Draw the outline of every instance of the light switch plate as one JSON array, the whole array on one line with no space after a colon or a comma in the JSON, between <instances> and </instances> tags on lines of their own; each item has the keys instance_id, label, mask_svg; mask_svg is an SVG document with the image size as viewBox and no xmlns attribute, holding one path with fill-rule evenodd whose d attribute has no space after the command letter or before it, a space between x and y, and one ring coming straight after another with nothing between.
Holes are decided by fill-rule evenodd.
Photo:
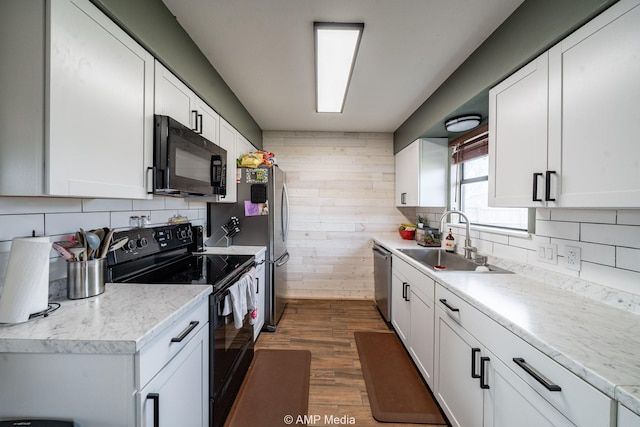
<instances>
[{"instance_id":1,"label":"light switch plate","mask_svg":"<svg viewBox=\"0 0 640 427\"><path fill-rule=\"evenodd\" d=\"M537 258L539 262L557 265L557 244L543 244L538 247Z\"/></svg>"},{"instance_id":2,"label":"light switch plate","mask_svg":"<svg viewBox=\"0 0 640 427\"><path fill-rule=\"evenodd\" d=\"M566 268L572 270L577 271L581 271L581 247L571 246L566 245L565 248L565 264Z\"/></svg>"}]
</instances>

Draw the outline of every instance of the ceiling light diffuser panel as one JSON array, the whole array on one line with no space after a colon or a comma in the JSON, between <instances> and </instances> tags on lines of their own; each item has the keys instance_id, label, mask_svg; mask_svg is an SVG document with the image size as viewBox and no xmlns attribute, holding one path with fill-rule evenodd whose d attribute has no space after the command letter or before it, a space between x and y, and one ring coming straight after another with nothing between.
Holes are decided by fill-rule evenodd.
<instances>
[{"instance_id":1,"label":"ceiling light diffuser panel","mask_svg":"<svg viewBox=\"0 0 640 427\"><path fill-rule=\"evenodd\" d=\"M316 84L316 111L320 113L342 113L347 92L364 26L362 23L328 23L314 22L315 46Z\"/></svg>"}]
</instances>

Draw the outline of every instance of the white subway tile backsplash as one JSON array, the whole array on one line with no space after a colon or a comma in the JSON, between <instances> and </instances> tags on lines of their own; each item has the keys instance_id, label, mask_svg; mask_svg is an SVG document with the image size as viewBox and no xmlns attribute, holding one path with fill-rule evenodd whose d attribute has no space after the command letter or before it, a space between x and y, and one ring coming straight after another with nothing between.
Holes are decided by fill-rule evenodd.
<instances>
[{"instance_id":1,"label":"white subway tile backsplash","mask_svg":"<svg viewBox=\"0 0 640 427\"><path fill-rule=\"evenodd\" d=\"M153 210L161 210L165 209L165 197L156 196L152 199L146 200L132 200L132 210L136 211Z\"/></svg>"},{"instance_id":2,"label":"white subway tile backsplash","mask_svg":"<svg viewBox=\"0 0 640 427\"><path fill-rule=\"evenodd\" d=\"M45 234L45 225L44 214L24 214L20 215L0 215L0 240L4 241L6 240L11 241L14 237L27 236L31 236L33 231L39 236Z\"/></svg>"},{"instance_id":3,"label":"white subway tile backsplash","mask_svg":"<svg viewBox=\"0 0 640 427\"><path fill-rule=\"evenodd\" d=\"M83 212L117 211L132 211L132 200L118 199L82 199L82 208Z\"/></svg>"},{"instance_id":4,"label":"white subway tile backsplash","mask_svg":"<svg viewBox=\"0 0 640 427\"><path fill-rule=\"evenodd\" d=\"M528 262L529 253L532 252L525 249L515 247L501 244L493 244L493 251L492 255L496 257L523 262Z\"/></svg>"},{"instance_id":5,"label":"white subway tile backsplash","mask_svg":"<svg viewBox=\"0 0 640 427\"><path fill-rule=\"evenodd\" d=\"M18 214L41 213L72 212L82 212L82 199L58 198L45 198L23 197L0 197L0 214Z\"/></svg>"},{"instance_id":6,"label":"white subway tile backsplash","mask_svg":"<svg viewBox=\"0 0 640 427\"><path fill-rule=\"evenodd\" d=\"M635 249L620 247L616 247L616 262L615 267L640 272L640 249Z\"/></svg>"},{"instance_id":7,"label":"white subway tile backsplash","mask_svg":"<svg viewBox=\"0 0 640 427\"><path fill-rule=\"evenodd\" d=\"M640 248L640 227L636 226L599 224L592 224L586 223L581 225L581 240L588 242L599 243L609 245L623 246L635 248Z\"/></svg>"},{"instance_id":8,"label":"white subway tile backsplash","mask_svg":"<svg viewBox=\"0 0 640 427\"><path fill-rule=\"evenodd\" d=\"M615 250L615 246L611 246L577 241L557 239L551 239L551 243L554 243L558 245L558 254L561 256L565 256L567 245L573 246L581 248L581 257L583 261L595 263L604 265L615 266L615 261L616 257Z\"/></svg>"},{"instance_id":9,"label":"white subway tile backsplash","mask_svg":"<svg viewBox=\"0 0 640 427\"><path fill-rule=\"evenodd\" d=\"M88 212L86 213L72 213L50 214L45 214L45 231L47 235L56 236L56 235L73 234L81 228L87 230L105 227L110 227L110 217L108 212Z\"/></svg>"},{"instance_id":10,"label":"white subway tile backsplash","mask_svg":"<svg viewBox=\"0 0 640 427\"><path fill-rule=\"evenodd\" d=\"M617 224L634 225L640 225L640 209L626 209L624 210L619 210L617 216Z\"/></svg>"},{"instance_id":11,"label":"white subway tile backsplash","mask_svg":"<svg viewBox=\"0 0 640 427\"><path fill-rule=\"evenodd\" d=\"M535 232L537 236L543 236L559 238L571 240L580 240L580 224L576 222L550 221L537 220Z\"/></svg>"},{"instance_id":12,"label":"white subway tile backsplash","mask_svg":"<svg viewBox=\"0 0 640 427\"><path fill-rule=\"evenodd\" d=\"M616 210L600 210L562 209L551 210L551 220L558 221L599 223L616 224Z\"/></svg>"},{"instance_id":13,"label":"white subway tile backsplash","mask_svg":"<svg viewBox=\"0 0 640 427\"><path fill-rule=\"evenodd\" d=\"M183 198L171 197L166 197L165 200L165 209L189 209L189 202Z\"/></svg>"},{"instance_id":14,"label":"white subway tile backsplash","mask_svg":"<svg viewBox=\"0 0 640 427\"><path fill-rule=\"evenodd\" d=\"M640 272L636 272L593 263L583 262L580 277L581 279L601 284L608 287L635 294L639 294L638 284L640 283Z\"/></svg>"}]
</instances>

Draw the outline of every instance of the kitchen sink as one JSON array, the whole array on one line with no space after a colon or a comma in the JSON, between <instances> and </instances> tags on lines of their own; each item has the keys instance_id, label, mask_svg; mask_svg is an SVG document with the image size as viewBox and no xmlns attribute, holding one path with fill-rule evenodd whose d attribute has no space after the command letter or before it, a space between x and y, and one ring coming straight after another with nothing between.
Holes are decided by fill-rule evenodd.
<instances>
[{"instance_id":1,"label":"kitchen sink","mask_svg":"<svg viewBox=\"0 0 640 427\"><path fill-rule=\"evenodd\" d=\"M462 272L485 273L513 273L509 271L492 265L480 265L459 255L446 252L439 249L423 249L418 248L414 249L399 249L400 252L410 257L434 271L441 272ZM438 258L440 252L440 259Z\"/></svg>"}]
</instances>

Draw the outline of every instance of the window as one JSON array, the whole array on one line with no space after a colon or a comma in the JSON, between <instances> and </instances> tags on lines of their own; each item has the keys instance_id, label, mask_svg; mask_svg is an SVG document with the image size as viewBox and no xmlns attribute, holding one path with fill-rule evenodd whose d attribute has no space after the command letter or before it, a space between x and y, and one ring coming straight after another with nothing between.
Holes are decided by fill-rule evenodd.
<instances>
[{"instance_id":1,"label":"window","mask_svg":"<svg viewBox=\"0 0 640 427\"><path fill-rule=\"evenodd\" d=\"M464 212L469 217L471 224L475 225L522 231L533 231L532 221L530 220L529 209L523 208L494 208L488 206L488 171L489 167L488 142L488 128L484 126L452 142L453 150L452 154L451 183L451 206ZM460 218L461 222L465 220Z\"/></svg>"},{"instance_id":2,"label":"window","mask_svg":"<svg viewBox=\"0 0 640 427\"><path fill-rule=\"evenodd\" d=\"M466 213L473 225L477 225L527 231L529 214L526 208L498 208L488 207L488 155L484 155L462 163L458 164L459 169L458 186L459 201L458 206L460 210Z\"/></svg>"}]
</instances>

